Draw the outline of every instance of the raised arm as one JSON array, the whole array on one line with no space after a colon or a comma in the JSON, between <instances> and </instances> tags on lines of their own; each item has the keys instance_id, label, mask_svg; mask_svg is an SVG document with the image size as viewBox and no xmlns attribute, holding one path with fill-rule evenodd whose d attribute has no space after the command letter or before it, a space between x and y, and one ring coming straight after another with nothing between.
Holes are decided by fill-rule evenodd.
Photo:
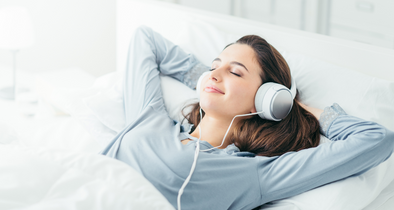
<instances>
[{"instance_id":1,"label":"raised arm","mask_svg":"<svg viewBox=\"0 0 394 210\"><path fill-rule=\"evenodd\" d=\"M290 152L278 157L261 157L256 159L259 161L258 172L261 179L262 199L262 203L285 198L293 196L314 188L345 178L363 173L379 164L389 158L393 151L394 145L394 133L382 126L376 123L360 119L346 114L339 105L335 104L326 108L320 117L321 131L326 136L332 141L313 148L302 150L298 152Z\"/></svg>"},{"instance_id":2,"label":"raised arm","mask_svg":"<svg viewBox=\"0 0 394 210\"><path fill-rule=\"evenodd\" d=\"M124 106L126 117L126 124L129 124L140 113L148 106L152 106L156 109L164 109L164 102L162 98L159 73L172 77L182 82L191 88L195 87L198 78L201 73L208 70L208 67L203 65L191 54L185 53L182 49L165 38L161 35L150 28L145 26L137 28L131 40L129 49L128 58L125 74L124 83Z\"/></svg>"}]
</instances>

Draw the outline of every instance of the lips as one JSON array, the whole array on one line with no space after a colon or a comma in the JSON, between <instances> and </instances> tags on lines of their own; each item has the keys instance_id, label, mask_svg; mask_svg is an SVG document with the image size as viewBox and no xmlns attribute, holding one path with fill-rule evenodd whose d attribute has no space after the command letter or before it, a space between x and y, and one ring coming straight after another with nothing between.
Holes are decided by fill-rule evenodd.
<instances>
[{"instance_id":1,"label":"lips","mask_svg":"<svg viewBox=\"0 0 394 210\"><path fill-rule=\"evenodd\" d=\"M216 93L224 94L224 92L215 86L213 85L209 85L207 86L206 86L204 90L207 92Z\"/></svg>"}]
</instances>

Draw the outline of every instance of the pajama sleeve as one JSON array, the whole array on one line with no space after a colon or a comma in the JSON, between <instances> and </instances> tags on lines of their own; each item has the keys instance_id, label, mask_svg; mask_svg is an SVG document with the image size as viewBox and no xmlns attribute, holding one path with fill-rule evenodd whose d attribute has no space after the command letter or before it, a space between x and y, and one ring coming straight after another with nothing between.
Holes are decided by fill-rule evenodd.
<instances>
[{"instance_id":1,"label":"pajama sleeve","mask_svg":"<svg viewBox=\"0 0 394 210\"><path fill-rule=\"evenodd\" d=\"M178 46L166 39L161 35L150 28L145 26L137 28L130 42L128 57L125 73L124 82L124 107L126 118L126 124L128 124L143 110L148 106L152 106L155 109L164 109L164 102L162 96L159 74L161 74L172 77L182 82L192 88L194 88L199 76L203 71L207 71L209 68L200 63L193 54L187 54Z\"/></svg>"},{"instance_id":2,"label":"pajama sleeve","mask_svg":"<svg viewBox=\"0 0 394 210\"><path fill-rule=\"evenodd\" d=\"M277 157L257 157L258 165L258 174L260 178L260 183L262 198L262 203L285 198L293 196L323 185L352 176L358 175L376 166L391 156L394 146L394 133L381 125L374 122L364 120L346 114L339 105L335 104L325 109L320 119L322 133L328 137L332 141L318 146L318 147L306 149L296 152L289 152Z\"/></svg>"}]
</instances>

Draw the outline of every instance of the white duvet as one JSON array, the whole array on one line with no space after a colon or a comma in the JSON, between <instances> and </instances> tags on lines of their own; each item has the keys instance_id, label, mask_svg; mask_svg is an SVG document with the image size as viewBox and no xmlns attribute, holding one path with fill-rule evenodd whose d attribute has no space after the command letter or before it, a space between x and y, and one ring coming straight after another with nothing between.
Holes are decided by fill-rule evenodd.
<instances>
[{"instance_id":1,"label":"white duvet","mask_svg":"<svg viewBox=\"0 0 394 210\"><path fill-rule=\"evenodd\" d=\"M8 145L0 145L0 209L5 210L11 209L46 210L62 209L67 210L84 210L89 209L102 210L106 209L110 210L119 209L174 209L169 203L144 177L122 162L99 155L95 154L73 152L65 150L51 149L36 147L27 147L14 144Z\"/></svg>"}]
</instances>

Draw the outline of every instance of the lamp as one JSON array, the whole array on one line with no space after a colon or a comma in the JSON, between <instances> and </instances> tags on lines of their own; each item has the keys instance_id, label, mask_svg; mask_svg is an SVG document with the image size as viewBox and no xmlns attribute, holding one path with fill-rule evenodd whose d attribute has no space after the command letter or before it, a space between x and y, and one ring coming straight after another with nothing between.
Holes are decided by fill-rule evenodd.
<instances>
[{"instance_id":1,"label":"lamp","mask_svg":"<svg viewBox=\"0 0 394 210\"><path fill-rule=\"evenodd\" d=\"M21 49L29 47L34 44L35 39L34 34L32 22L30 17L26 8L13 6L6 7L0 8L0 48L10 50L13 54L13 86L4 88L0 90L0 97L6 99L15 100L17 91L16 88L16 53Z\"/></svg>"}]
</instances>

